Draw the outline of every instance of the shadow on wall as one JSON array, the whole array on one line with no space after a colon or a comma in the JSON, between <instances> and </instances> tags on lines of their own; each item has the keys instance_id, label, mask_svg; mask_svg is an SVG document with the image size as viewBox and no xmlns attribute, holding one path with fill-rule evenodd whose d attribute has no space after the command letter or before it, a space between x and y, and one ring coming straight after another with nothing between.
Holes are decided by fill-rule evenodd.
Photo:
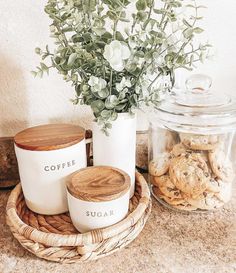
<instances>
[{"instance_id":1,"label":"shadow on wall","mask_svg":"<svg viewBox=\"0 0 236 273\"><path fill-rule=\"evenodd\" d=\"M17 65L17 63L14 63L13 59L5 55L0 50L0 137L5 136L13 136L17 132L27 127L28 103L27 99L25 82L23 73L22 68Z\"/></svg>"}]
</instances>

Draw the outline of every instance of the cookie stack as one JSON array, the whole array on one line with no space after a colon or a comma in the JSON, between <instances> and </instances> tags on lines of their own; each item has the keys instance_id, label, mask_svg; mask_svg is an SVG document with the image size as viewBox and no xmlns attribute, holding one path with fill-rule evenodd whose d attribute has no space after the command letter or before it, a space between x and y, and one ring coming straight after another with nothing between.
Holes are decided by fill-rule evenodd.
<instances>
[{"instance_id":1,"label":"cookie stack","mask_svg":"<svg viewBox=\"0 0 236 273\"><path fill-rule=\"evenodd\" d=\"M177 209L188 211L201 210L212 210L221 207L230 200L232 189L232 182L234 178L234 173L232 163L225 151L225 142L221 135L202 135L179 133L178 142L173 143L171 147L168 144L168 149L160 153L149 162L149 169L150 181L153 186L153 192L155 196Z\"/></svg>"}]
</instances>

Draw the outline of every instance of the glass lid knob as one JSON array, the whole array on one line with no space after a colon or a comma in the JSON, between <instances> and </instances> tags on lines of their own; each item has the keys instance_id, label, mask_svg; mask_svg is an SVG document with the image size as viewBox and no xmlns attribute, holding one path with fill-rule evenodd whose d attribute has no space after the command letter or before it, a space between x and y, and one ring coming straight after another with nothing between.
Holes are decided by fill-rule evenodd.
<instances>
[{"instance_id":1,"label":"glass lid knob","mask_svg":"<svg viewBox=\"0 0 236 273\"><path fill-rule=\"evenodd\" d=\"M208 91L210 88L212 84L212 78L206 75L202 74L194 74L187 78L186 82L185 83L187 90L193 92L193 93L197 92L196 93L204 91Z\"/></svg>"},{"instance_id":2,"label":"glass lid knob","mask_svg":"<svg viewBox=\"0 0 236 273\"><path fill-rule=\"evenodd\" d=\"M222 94L217 94L213 93L210 89L212 84L212 79L210 76L203 74L194 74L187 78L187 79L185 83L186 85L186 89L183 93L179 93L176 97L176 103L183 106L194 107L217 107L226 104L230 102L230 98L229 97Z\"/></svg>"}]
</instances>

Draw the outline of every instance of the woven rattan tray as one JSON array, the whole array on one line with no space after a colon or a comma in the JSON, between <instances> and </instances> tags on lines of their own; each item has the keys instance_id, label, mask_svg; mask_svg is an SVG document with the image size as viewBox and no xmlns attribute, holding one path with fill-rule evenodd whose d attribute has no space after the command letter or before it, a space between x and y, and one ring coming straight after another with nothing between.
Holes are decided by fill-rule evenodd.
<instances>
[{"instance_id":1,"label":"woven rattan tray","mask_svg":"<svg viewBox=\"0 0 236 273\"><path fill-rule=\"evenodd\" d=\"M11 193L7 205L6 212L7 222L14 236L24 248L39 257L47 260L65 263L83 262L97 259L101 257L106 256L124 247L137 237L142 230L146 222L151 210L151 202L149 189L145 180L141 174L136 173L136 187L135 194L130 202L129 213L125 219L115 225L102 229L93 230L93 231L81 234L73 227L70 217L68 213L54 216L47 216L34 213L27 208L25 202L20 183Z\"/></svg>"}]
</instances>

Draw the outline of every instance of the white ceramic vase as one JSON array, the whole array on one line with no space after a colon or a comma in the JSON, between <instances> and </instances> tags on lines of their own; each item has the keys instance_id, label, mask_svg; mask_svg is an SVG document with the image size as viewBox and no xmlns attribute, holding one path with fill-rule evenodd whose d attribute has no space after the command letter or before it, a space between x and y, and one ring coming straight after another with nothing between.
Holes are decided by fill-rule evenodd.
<instances>
[{"instance_id":1,"label":"white ceramic vase","mask_svg":"<svg viewBox=\"0 0 236 273\"><path fill-rule=\"evenodd\" d=\"M113 167L118 168L124 171L130 176L131 180L131 184L130 197L132 197L134 193L135 185L135 162L136 140L136 115L131 115L128 113L119 113L117 119L112 123L112 127L109 131L109 136L107 136L101 131L101 127L95 122L93 124L93 160L94 166L109 166Z\"/></svg>"}]
</instances>

